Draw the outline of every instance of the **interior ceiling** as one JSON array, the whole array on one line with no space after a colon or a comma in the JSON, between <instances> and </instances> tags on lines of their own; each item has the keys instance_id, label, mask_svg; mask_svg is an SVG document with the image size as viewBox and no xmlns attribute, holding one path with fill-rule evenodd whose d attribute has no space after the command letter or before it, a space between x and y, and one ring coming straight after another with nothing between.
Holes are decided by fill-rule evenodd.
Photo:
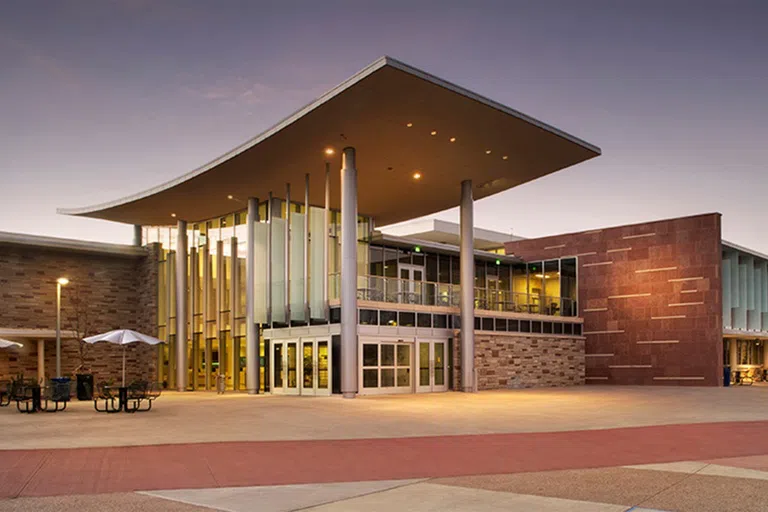
<instances>
[{"instance_id":1,"label":"interior ceiling","mask_svg":"<svg viewBox=\"0 0 768 512\"><path fill-rule=\"evenodd\" d=\"M265 200L269 192L284 198L286 183L291 183L292 200L303 202L305 174L310 174L310 202L318 207L324 205L325 147L333 147L337 153L331 158L331 208L340 208L340 182L341 150L348 145L356 148L358 177L358 211L374 218L377 225L386 225L448 209L459 204L461 180L473 179L475 200L485 197L600 155L599 149L558 134L421 76L386 63L254 145L196 175L148 192L100 206L59 211L65 213L140 225L168 225L182 219L193 222L217 217L245 207L243 200L250 196ZM421 173L421 180L412 179L416 170ZM241 201L228 199L229 194Z\"/></svg>"}]
</instances>

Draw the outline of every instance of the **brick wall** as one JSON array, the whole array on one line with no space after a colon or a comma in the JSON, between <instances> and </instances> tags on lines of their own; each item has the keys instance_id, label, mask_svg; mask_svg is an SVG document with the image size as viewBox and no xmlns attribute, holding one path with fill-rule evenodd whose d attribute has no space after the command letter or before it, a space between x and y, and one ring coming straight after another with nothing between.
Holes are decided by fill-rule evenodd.
<instances>
[{"instance_id":1,"label":"brick wall","mask_svg":"<svg viewBox=\"0 0 768 512\"><path fill-rule=\"evenodd\" d=\"M156 334L157 246L149 246L147 257L129 257L107 254L97 254L15 245L0 245L0 328L35 329L55 329L56 311L56 279L64 275L71 281L62 291L62 331L76 330L79 318L81 325L86 317L89 329L83 335L91 335L118 328L130 328L149 334ZM97 382L111 380L119 383L122 358L122 348L112 345L101 343L86 347L85 364L93 373ZM37 378L37 340L24 340L24 349L0 351L0 379L7 379L21 372L31 378ZM156 348L141 344L126 347L126 379L155 378ZM80 364L79 343L76 339L62 339L62 374L71 375ZM55 372L55 341L50 339L45 342L45 359L46 373L51 377Z\"/></svg>"},{"instance_id":2,"label":"brick wall","mask_svg":"<svg viewBox=\"0 0 768 512\"><path fill-rule=\"evenodd\" d=\"M579 314L584 317L584 332L586 339L587 383L722 385L721 228L720 214L710 214L513 242L506 245L506 251L529 261L571 256L578 256Z\"/></svg>"},{"instance_id":3,"label":"brick wall","mask_svg":"<svg viewBox=\"0 0 768 512\"><path fill-rule=\"evenodd\" d=\"M496 334L477 332L475 336L475 365L479 390L543 387L559 387L585 384L584 338L579 337ZM454 389L460 389L461 364L459 336L454 344L454 360L453 383Z\"/></svg>"}]
</instances>

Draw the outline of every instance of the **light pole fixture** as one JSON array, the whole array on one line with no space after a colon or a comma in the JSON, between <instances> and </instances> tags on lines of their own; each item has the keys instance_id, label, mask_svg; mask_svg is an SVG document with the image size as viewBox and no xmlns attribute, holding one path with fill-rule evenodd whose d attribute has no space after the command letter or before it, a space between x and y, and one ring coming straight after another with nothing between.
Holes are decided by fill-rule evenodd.
<instances>
[{"instance_id":1,"label":"light pole fixture","mask_svg":"<svg viewBox=\"0 0 768 512\"><path fill-rule=\"evenodd\" d=\"M56 308L56 373L57 377L61 377L61 288L69 283L69 280L65 277L59 277L57 281Z\"/></svg>"}]
</instances>

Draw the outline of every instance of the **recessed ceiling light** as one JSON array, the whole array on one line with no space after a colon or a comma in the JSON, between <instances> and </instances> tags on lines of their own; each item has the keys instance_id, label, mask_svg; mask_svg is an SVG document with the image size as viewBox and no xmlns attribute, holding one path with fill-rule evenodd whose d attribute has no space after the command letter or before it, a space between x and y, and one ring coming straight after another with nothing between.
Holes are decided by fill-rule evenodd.
<instances>
[{"instance_id":1,"label":"recessed ceiling light","mask_svg":"<svg viewBox=\"0 0 768 512\"><path fill-rule=\"evenodd\" d=\"M484 152L487 154L491 154L491 150L489 149Z\"/></svg>"},{"instance_id":2,"label":"recessed ceiling light","mask_svg":"<svg viewBox=\"0 0 768 512\"><path fill-rule=\"evenodd\" d=\"M171 213L171 216L175 218L176 217L176 213Z\"/></svg>"},{"instance_id":3,"label":"recessed ceiling light","mask_svg":"<svg viewBox=\"0 0 768 512\"><path fill-rule=\"evenodd\" d=\"M334 154L335 152L336 151L332 148L326 148L324 151L325 154L329 156Z\"/></svg>"},{"instance_id":4,"label":"recessed ceiling light","mask_svg":"<svg viewBox=\"0 0 768 512\"><path fill-rule=\"evenodd\" d=\"M233 194L232 196L231 194L226 197L230 200L234 199L233 198Z\"/></svg>"},{"instance_id":5,"label":"recessed ceiling light","mask_svg":"<svg viewBox=\"0 0 768 512\"><path fill-rule=\"evenodd\" d=\"M455 142L456 140L456 138L454 137L452 137L448 140L451 142Z\"/></svg>"},{"instance_id":6,"label":"recessed ceiling light","mask_svg":"<svg viewBox=\"0 0 768 512\"><path fill-rule=\"evenodd\" d=\"M437 131L433 130L431 133L432 137L433 136L437 135Z\"/></svg>"},{"instance_id":7,"label":"recessed ceiling light","mask_svg":"<svg viewBox=\"0 0 768 512\"><path fill-rule=\"evenodd\" d=\"M503 161L504 160L506 160L509 158L507 157L509 156L506 155L502 156Z\"/></svg>"},{"instance_id":8,"label":"recessed ceiling light","mask_svg":"<svg viewBox=\"0 0 768 512\"><path fill-rule=\"evenodd\" d=\"M410 122L405 125L410 128L411 127L413 126L413 123Z\"/></svg>"},{"instance_id":9,"label":"recessed ceiling light","mask_svg":"<svg viewBox=\"0 0 768 512\"><path fill-rule=\"evenodd\" d=\"M421 179L422 175L419 171L415 171L412 176L414 180L418 180Z\"/></svg>"}]
</instances>

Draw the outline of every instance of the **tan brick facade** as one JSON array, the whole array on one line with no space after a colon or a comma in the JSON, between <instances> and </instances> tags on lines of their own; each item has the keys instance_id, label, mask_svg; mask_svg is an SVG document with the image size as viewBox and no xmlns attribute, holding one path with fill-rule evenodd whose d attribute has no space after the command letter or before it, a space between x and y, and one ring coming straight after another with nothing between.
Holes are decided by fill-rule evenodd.
<instances>
[{"instance_id":1,"label":"tan brick facade","mask_svg":"<svg viewBox=\"0 0 768 512\"><path fill-rule=\"evenodd\" d=\"M156 291L157 283L157 244L147 247L146 255L136 256L86 252L3 243L0 247L0 329L55 329L56 313L56 279L65 275L71 282L62 290L62 331L77 330L77 320L88 325L86 336L118 328L130 328L155 336L157 323ZM86 347L84 364L94 375L96 382L112 380L119 383L123 349L116 346L102 343ZM29 378L37 378L37 339L23 339L23 349L0 351L0 379L7 379L22 372ZM156 347L136 344L126 348L127 379L155 379ZM70 377L80 364L79 342L71 338L62 340L62 374ZM55 341L50 338L45 341L45 367L47 376L55 376Z\"/></svg>"},{"instance_id":2,"label":"tan brick facade","mask_svg":"<svg viewBox=\"0 0 768 512\"><path fill-rule=\"evenodd\" d=\"M578 256L579 315L584 318L588 383L710 385L722 385L722 301L721 264L721 214L708 214L513 242L506 245L506 252L530 261L572 256Z\"/></svg>"},{"instance_id":3,"label":"tan brick facade","mask_svg":"<svg viewBox=\"0 0 768 512\"><path fill-rule=\"evenodd\" d=\"M477 376L478 390L573 386L585 384L585 374L584 339L580 337L489 333L477 332L475 336L475 367ZM453 373L454 389L460 389L460 343L454 343L454 361L456 365Z\"/></svg>"}]
</instances>

